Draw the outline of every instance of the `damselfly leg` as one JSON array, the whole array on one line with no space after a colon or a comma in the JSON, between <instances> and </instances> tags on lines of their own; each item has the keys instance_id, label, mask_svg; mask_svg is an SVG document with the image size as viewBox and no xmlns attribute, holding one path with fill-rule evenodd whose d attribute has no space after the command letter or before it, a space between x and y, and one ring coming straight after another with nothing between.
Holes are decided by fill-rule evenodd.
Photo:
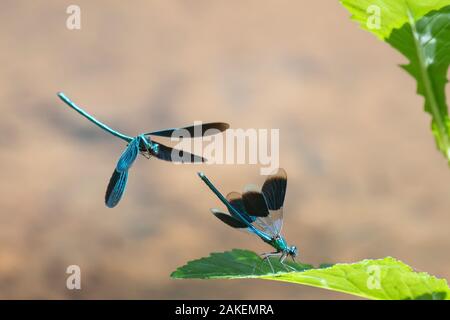
<instances>
[{"instance_id":1,"label":"damselfly leg","mask_svg":"<svg viewBox=\"0 0 450 320\"><path fill-rule=\"evenodd\" d=\"M261 254L262 258L262 262L263 264L266 260L269 265L272 271L272 273L275 273L272 265L270 261L270 257L279 256L280 254L280 252L271 252L269 253L265 253Z\"/></svg>"},{"instance_id":2,"label":"damselfly leg","mask_svg":"<svg viewBox=\"0 0 450 320\"><path fill-rule=\"evenodd\" d=\"M258 264L255 264L252 273L254 273L254 272L257 267L259 268L261 264L262 264L266 261L267 261L271 269L272 273L274 273L274 270L269 258L272 256L276 256L279 255L279 252L273 252L269 253L263 253L260 255L262 259L261 260Z\"/></svg>"},{"instance_id":3,"label":"damselfly leg","mask_svg":"<svg viewBox=\"0 0 450 320\"><path fill-rule=\"evenodd\" d=\"M265 259L269 264L272 270L273 273L274 271L270 261L270 257L279 256L280 256L279 263L284 267L286 271L297 271L295 268L289 265L284 263L285 259L289 256L288 255L287 253L275 252L271 252L273 253L266 253L262 254L263 258L263 262ZM295 263L295 260L292 256L292 258Z\"/></svg>"},{"instance_id":4,"label":"damselfly leg","mask_svg":"<svg viewBox=\"0 0 450 320\"><path fill-rule=\"evenodd\" d=\"M287 255L289 254L283 253L280 258L280 260L279 260L281 264L285 267L285 269L289 271L288 267L289 269L290 267L291 271L298 271L295 268L289 265L284 263L285 259L289 256ZM295 263L295 260L293 256L292 258Z\"/></svg>"},{"instance_id":5,"label":"damselfly leg","mask_svg":"<svg viewBox=\"0 0 450 320\"><path fill-rule=\"evenodd\" d=\"M140 140L140 147L139 145L140 154L144 156L145 158L150 159L152 155L152 150L154 153L156 148L157 150L157 144L153 143L153 141L149 138L144 135L141 135L139 136Z\"/></svg>"}]
</instances>

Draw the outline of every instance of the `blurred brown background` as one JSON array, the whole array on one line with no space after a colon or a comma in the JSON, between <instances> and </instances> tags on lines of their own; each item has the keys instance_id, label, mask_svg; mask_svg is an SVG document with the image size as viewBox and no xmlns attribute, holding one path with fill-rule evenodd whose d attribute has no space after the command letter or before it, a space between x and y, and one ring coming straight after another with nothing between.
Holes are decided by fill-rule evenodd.
<instances>
[{"instance_id":1,"label":"blurred brown background","mask_svg":"<svg viewBox=\"0 0 450 320\"><path fill-rule=\"evenodd\" d=\"M365 258L396 257L416 268L449 279L450 258L450 169L436 149L430 130L430 117L422 111L423 99L415 94L416 82L397 66L404 58L350 21L348 12L335 1L205 1L0 1L1 72L0 77L0 298L225 298L274 299L345 298L349 296L318 289L267 281L187 281L169 279L170 273L185 262L211 253L240 247L262 252L270 249L257 238L232 230L210 215L209 208L220 204L194 173L199 170L205 171L223 191L240 190L249 182L263 183L258 165L177 166L140 157L131 172L126 195L116 210L107 209L103 203L105 187L125 143L99 130L62 103L55 95L60 90L100 119L128 134L188 124L195 120L230 122L234 128L280 128L280 159L289 176L284 233L289 242L298 245L302 261L317 264L323 262L352 262ZM67 265L78 264L82 271L82 291L68 291L65 286ZM72 32L66 28L66 7L72 3L81 6L82 30Z\"/></svg>"}]
</instances>

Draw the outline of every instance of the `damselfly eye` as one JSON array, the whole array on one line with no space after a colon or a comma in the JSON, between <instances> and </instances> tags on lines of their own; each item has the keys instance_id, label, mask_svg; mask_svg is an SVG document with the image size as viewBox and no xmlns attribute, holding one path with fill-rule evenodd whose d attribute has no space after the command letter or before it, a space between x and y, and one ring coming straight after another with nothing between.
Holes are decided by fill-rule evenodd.
<instances>
[{"instance_id":1,"label":"damselfly eye","mask_svg":"<svg viewBox=\"0 0 450 320\"><path fill-rule=\"evenodd\" d=\"M291 246L289 251L292 256L295 257L297 255L298 251L296 246Z\"/></svg>"}]
</instances>

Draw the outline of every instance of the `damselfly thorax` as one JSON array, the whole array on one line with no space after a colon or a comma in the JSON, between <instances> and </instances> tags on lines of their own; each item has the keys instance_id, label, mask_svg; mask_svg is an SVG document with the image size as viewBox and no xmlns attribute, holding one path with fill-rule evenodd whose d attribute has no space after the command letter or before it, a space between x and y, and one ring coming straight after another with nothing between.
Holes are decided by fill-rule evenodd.
<instances>
[{"instance_id":1,"label":"damselfly thorax","mask_svg":"<svg viewBox=\"0 0 450 320\"><path fill-rule=\"evenodd\" d=\"M143 134L140 135L135 138L139 139L139 150L140 154L144 156L145 158L150 159L152 156L158 152L158 144L152 142L151 138L147 137Z\"/></svg>"}]
</instances>

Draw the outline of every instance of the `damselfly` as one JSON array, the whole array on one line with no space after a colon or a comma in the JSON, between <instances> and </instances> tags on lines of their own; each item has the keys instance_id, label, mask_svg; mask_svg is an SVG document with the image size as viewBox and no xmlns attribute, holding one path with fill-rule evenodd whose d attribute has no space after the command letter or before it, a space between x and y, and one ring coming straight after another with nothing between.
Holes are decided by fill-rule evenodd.
<instances>
[{"instance_id":1,"label":"damselfly","mask_svg":"<svg viewBox=\"0 0 450 320\"><path fill-rule=\"evenodd\" d=\"M205 162L203 157L186 152L182 150L175 149L160 143L152 140L149 136L170 137L174 136L193 137L204 136L219 133L229 128L228 124L219 122L213 123L208 123L180 128L174 128L140 134L134 137L129 136L119 132L111 128L99 121L79 107L61 92L57 94L65 103L97 126L128 143L127 147L120 157L115 168L108 185L105 196L105 205L111 208L116 206L119 202L126 188L128 177L128 172L136 159L139 153L147 158L154 157L163 160L174 162Z\"/></svg>"},{"instance_id":2,"label":"damselfly","mask_svg":"<svg viewBox=\"0 0 450 320\"><path fill-rule=\"evenodd\" d=\"M272 268L269 258L273 256L280 256L280 261L282 264L287 257L291 257L294 262L297 255L297 248L294 246L289 246L286 241L281 235L281 231L283 222L283 206L287 185L287 176L285 170L280 168L276 173L268 177L260 191L253 185L247 186L242 195L237 192L231 192L225 198L203 173L198 173L199 176L221 201L227 207L229 214L223 212L217 209L211 209L212 213L223 222L234 228L245 230L260 237L265 242L273 247L277 251L263 254L263 260L267 260Z\"/></svg>"}]
</instances>

